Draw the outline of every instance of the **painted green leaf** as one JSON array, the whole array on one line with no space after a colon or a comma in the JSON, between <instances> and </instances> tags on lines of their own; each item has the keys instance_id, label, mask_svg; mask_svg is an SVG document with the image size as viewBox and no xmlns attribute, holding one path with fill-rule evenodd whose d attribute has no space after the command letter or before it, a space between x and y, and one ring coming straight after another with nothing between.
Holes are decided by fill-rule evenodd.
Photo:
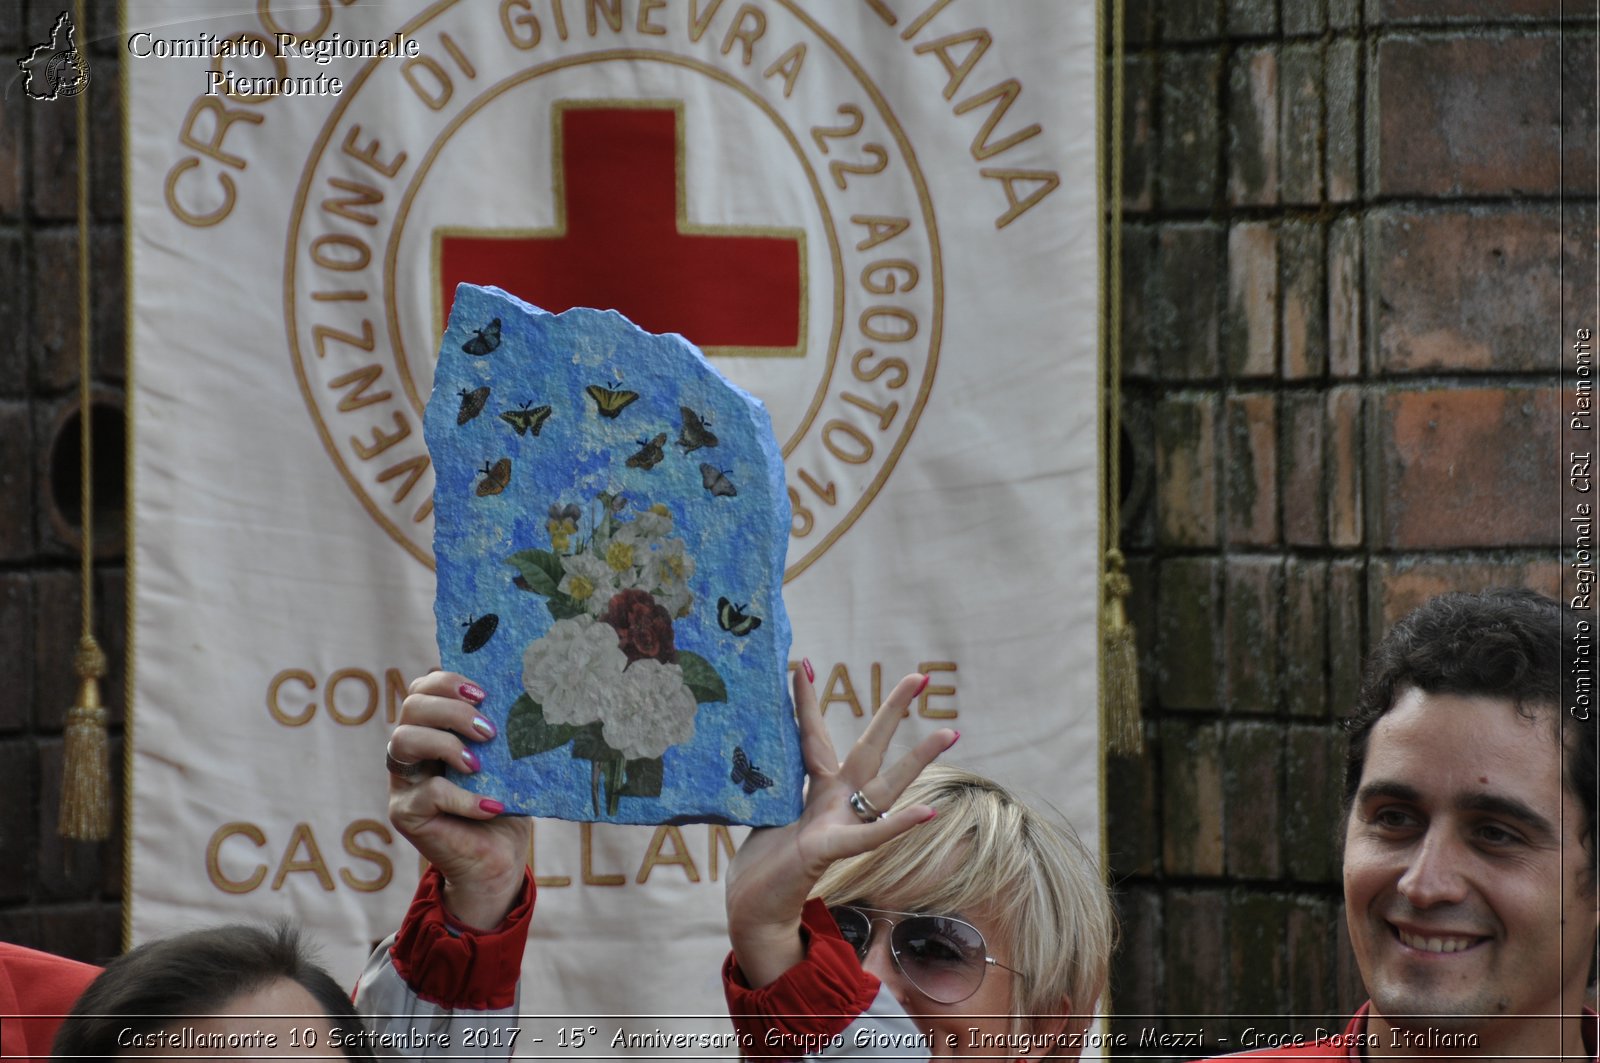
<instances>
[{"instance_id":1,"label":"painted green leaf","mask_svg":"<svg viewBox=\"0 0 1600 1063\"><path fill-rule=\"evenodd\" d=\"M543 595L554 595L559 593L558 588L564 573L559 557L549 551L537 550L525 550L512 555L505 562L515 567L532 590Z\"/></svg>"},{"instance_id":2,"label":"painted green leaf","mask_svg":"<svg viewBox=\"0 0 1600 1063\"><path fill-rule=\"evenodd\" d=\"M620 754L605 742L602 735L602 724L598 721L573 729L573 737L572 758L577 759L584 759L596 761L607 761L618 758Z\"/></svg>"},{"instance_id":3,"label":"painted green leaf","mask_svg":"<svg viewBox=\"0 0 1600 1063\"><path fill-rule=\"evenodd\" d=\"M547 598L546 605L553 618L557 620L583 615L585 610L581 604L567 595L557 592L552 594Z\"/></svg>"},{"instance_id":4,"label":"painted green leaf","mask_svg":"<svg viewBox=\"0 0 1600 1063\"><path fill-rule=\"evenodd\" d=\"M617 792L621 796L646 797L651 798L660 796L662 789L664 773L662 757L629 760L626 764L626 780Z\"/></svg>"},{"instance_id":5,"label":"painted green leaf","mask_svg":"<svg viewBox=\"0 0 1600 1063\"><path fill-rule=\"evenodd\" d=\"M513 758L518 759L552 750L572 740L578 729L570 725L549 723L545 719L540 705L524 692L514 703L509 713L506 728L508 745Z\"/></svg>"},{"instance_id":6,"label":"painted green leaf","mask_svg":"<svg viewBox=\"0 0 1600 1063\"><path fill-rule=\"evenodd\" d=\"M699 703L720 702L727 700L727 692L724 682L711 663L698 654L680 649L677 653L677 661L682 671L684 682Z\"/></svg>"},{"instance_id":7,"label":"painted green leaf","mask_svg":"<svg viewBox=\"0 0 1600 1063\"><path fill-rule=\"evenodd\" d=\"M605 764L605 781L607 797L607 814L613 816L617 815L623 790L623 779L624 763L620 755Z\"/></svg>"}]
</instances>

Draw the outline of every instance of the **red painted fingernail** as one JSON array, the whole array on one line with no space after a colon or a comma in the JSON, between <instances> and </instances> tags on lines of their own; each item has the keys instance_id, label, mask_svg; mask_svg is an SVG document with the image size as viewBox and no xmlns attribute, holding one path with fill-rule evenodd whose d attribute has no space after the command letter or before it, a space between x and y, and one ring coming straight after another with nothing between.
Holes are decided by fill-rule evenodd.
<instances>
[{"instance_id":1,"label":"red painted fingernail","mask_svg":"<svg viewBox=\"0 0 1600 1063\"><path fill-rule=\"evenodd\" d=\"M937 808L930 808L929 813L920 821L924 823L931 821L937 817L938 813Z\"/></svg>"},{"instance_id":2,"label":"red painted fingernail","mask_svg":"<svg viewBox=\"0 0 1600 1063\"><path fill-rule=\"evenodd\" d=\"M912 697L920 696L928 686L931 680L931 675L924 675L921 682Z\"/></svg>"},{"instance_id":3,"label":"red painted fingernail","mask_svg":"<svg viewBox=\"0 0 1600 1063\"><path fill-rule=\"evenodd\" d=\"M483 811L491 814L498 815L504 812L504 805L500 802L489 798L485 798L479 801L479 808Z\"/></svg>"},{"instance_id":4,"label":"red painted fingernail","mask_svg":"<svg viewBox=\"0 0 1600 1063\"><path fill-rule=\"evenodd\" d=\"M481 762L476 754L471 749L463 749L461 753L461 758L468 771L475 772L481 770Z\"/></svg>"},{"instance_id":5,"label":"red painted fingernail","mask_svg":"<svg viewBox=\"0 0 1600 1063\"><path fill-rule=\"evenodd\" d=\"M806 674L808 681L814 684L815 680L815 675L813 667L808 658L802 658L802 665Z\"/></svg>"},{"instance_id":6,"label":"red painted fingernail","mask_svg":"<svg viewBox=\"0 0 1600 1063\"><path fill-rule=\"evenodd\" d=\"M961 732L958 730L954 732L954 736L946 748L948 749L953 747L961 738Z\"/></svg>"},{"instance_id":7,"label":"red painted fingernail","mask_svg":"<svg viewBox=\"0 0 1600 1063\"><path fill-rule=\"evenodd\" d=\"M469 682L461 684L458 688L458 692L461 697L475 704L480 704L486 698L486 693L476 685Z\"/></svg>"},{"instance_id":8,"label":"red painted fingernail","mask_svg":"<svg viewBox=\"0 0 1600 1063\"><path fill-rule=\"evenodd\" d=\"M472 722L472 727L487 739L492 738L496 735L497 731L491 722L482 716L475 716Z\"/></svg>"}]
</instances>

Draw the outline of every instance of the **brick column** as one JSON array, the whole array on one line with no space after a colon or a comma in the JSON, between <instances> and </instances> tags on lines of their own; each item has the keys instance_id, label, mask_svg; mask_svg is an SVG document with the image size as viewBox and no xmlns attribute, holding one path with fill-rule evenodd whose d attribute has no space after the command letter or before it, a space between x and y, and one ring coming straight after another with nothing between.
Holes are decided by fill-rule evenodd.
<instances>
[{"instance_id":1,"label":"brick column","mask_svg":"<svg viewBox=\"0 0 1600 1063\"><path fill-rule=\"evenodd\" d=\"M1124 385L1129 478L1123 547L1130 560L1150 750L1144 762L1112 761L1107 779L1109 856L1126 935L1114 966L1113 1001L1120 1015L1220 1012L1303 1015L1280 1030L1341 1023L1364 996L1344 932L1338 853L1343 744L1336 721L1350 709L1363 653L1408 608L1439 591L1519 584L1559 592L1561 313L1595 277L1595 2L1581 0L1127 0ZM1128 1019L1112 1024L1135 1039L1146 1026L1177 1033L1206 1027L1207 1047L1172 1059L1239 1050L1238 1033L1256 1019Z\"/></svg>"}]
</instances>

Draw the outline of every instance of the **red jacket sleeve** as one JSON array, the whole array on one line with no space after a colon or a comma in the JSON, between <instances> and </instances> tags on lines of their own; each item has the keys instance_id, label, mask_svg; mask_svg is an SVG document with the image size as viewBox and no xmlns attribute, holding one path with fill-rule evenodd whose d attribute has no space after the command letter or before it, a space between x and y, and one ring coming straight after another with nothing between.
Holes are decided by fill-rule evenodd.
<instances>
[{"instance_id":1,"label":"red jacket sleeve","mask_svg":"<svg viewBox=\"0 0 1600 1063\"><path fill-rule=\"evenodd\" d=\"M723 977L726 999L743 1055L748 1058L792 1058L819 1052L829 1039L845 1030L873 1002L879 991L879 980L862 968L853 948L844 941L821 899L809 900L802 913L802 929L806 950L805 958L773 982L758 989L749 988L731 953L724 964Z\"/></svg>"},{"instance_id":2,"label":"red jacket sleeve","mask_svg":"<svg viewBox=\"0 0 1600 1063\"><path fill-rule=\"evenodd\" d=\"M456 924L446 912L442 898L443 878L437 868L430 867L422 878L390 952L395 971L421 999L441 1007L480 1010L501 1010L513 1006L536 893L531 872L526 870L522 894L502 924L492 931L479 931Z\"/></svg>"},{"instance_id":3,"label":"red jacket sleeve","mask_svg":"<svg viewBox=\"0 0 1600 1063\"><path fill-rule=\"evenodd\" d=\"M0 1050L7 1058L20 1057L21 1063L43 1063L50 1057L54 1036L64 1017L90 982L102 972L100 968L61 957L0 942Z\"/></svg>"}]
</instances>

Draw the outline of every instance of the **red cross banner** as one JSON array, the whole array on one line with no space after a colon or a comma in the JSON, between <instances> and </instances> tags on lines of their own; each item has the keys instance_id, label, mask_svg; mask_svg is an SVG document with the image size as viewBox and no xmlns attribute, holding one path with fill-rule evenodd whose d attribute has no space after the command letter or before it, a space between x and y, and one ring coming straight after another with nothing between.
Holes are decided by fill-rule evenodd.
<instances>
[{"instance_id":1,"label":"red cross banner","mask_svg":"<svg viewBox=\"0 0 1600 1063\"><path fill-rule=\"evenodd\" d=\"M134 942L195 925L286 916L311 928L331 969L351 981L371 944L397 925L421 869L385 816L384 745L409 679L434 665L433 469L421 429L438 344L458 282L496 286L544 309L615 308L649 332L680 332L772 413L792 510L784 591L799 658L812 661L827 723L843 749L902 674L931 675L895 740L902 749L941 726L963 732L951 758L1061 810L1093 848L1099 846L1097 317L1094 5L1053 0L395 0L381 4L151 0L123 6L133 492L129 932ZM530 857L539 892L521 993L524 1012L583 1018L578 1033L618 1054L658 1055L653 1029L725 1031L719 965L726 951L722 891L739 830L707 825L641 827L538 821Z\"/></svg>"}]
</instances>

